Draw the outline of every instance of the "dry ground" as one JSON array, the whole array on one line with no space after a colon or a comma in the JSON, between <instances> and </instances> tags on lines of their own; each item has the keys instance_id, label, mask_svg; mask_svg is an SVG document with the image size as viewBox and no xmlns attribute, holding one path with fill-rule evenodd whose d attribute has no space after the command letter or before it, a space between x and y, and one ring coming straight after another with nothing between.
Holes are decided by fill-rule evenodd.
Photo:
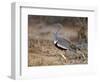
<instances>
[{"instance_id":1,"label":"dry ground","mask_svg":"<svg viewBox=\"0 0 100 82\"><path fill-rule=\"evenodd\" d=\"M88 62L87 57L87 50L85 49L81 51L82 53L77 53L78 54L73 53L75 54L72 53L72 54L68 51L66 54L65 51L60 50L54 46L53 41L47 40L42 40L30 39L29 42L29 49L28 54L29 52L28 59L28 66L38 66L53 65L58 65L73 64L87 64L87 60ZM67 59L66 62L62 56L62 54L66 56ZM85 56L85 59L82 55L82 54L83 52Z\"/></svg>"}]
</instances>

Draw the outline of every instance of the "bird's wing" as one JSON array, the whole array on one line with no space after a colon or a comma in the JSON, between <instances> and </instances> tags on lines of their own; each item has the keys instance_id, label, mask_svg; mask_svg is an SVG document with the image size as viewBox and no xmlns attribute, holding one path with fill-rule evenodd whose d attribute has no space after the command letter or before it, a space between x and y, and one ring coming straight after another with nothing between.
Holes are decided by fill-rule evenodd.
<instances>
[{"instance_id":1,"label":"bird's wing","mask_svg":"<svg viewBox=\"0 0 100 82\"><path fill-rule=\"evenodd\" d=\"M63 38L59 38L59 40L58 38L59 42L66 45L67 43L67 45L71 43L67 40Z\"/></svg>"}]
</instances>

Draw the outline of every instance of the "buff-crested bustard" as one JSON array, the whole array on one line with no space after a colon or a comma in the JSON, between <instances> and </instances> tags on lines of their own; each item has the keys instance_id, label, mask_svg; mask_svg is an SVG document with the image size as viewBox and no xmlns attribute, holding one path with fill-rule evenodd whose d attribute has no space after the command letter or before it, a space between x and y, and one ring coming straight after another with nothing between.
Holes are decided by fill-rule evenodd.
<instances>
[{"instance_id":1,"label":"buff-crested bustard","mask_svg":"<svg viewBox=\"0 0 100 82\"><path fill-rule=\"evenodd\" d=\"M67 63L67 59L66 56L67 56L66 52L69 51L74 52L72 53L77 54L76 49L79 50L80 50L80 48L74 44L72 43L68 40L63 37L59 36L59 32L62 27L63 30L63 26L60 24L56 24L56 27L59 27L57 31L55 32L54 33L54 45L59 49L65 51L65 54L61 54L61 55ZM80 52L84 59L86 58L82 52L78 51L78 54Z\"/></svg>"},{"instance_id":2,"label":"buff-crested bustard","mask_svg":"<svg viewBox=\"0 0 100 82\"><path fill-rule=\"evenodd\" d=\"M58 30L55 32L54 33L53 37L54 35L54 45L59 49L65 51L66 54L66 51L72 49L70 48L71 44L70 41L67 40L60 36L59 37L59 33L60 29L63 29L63 26L61 24L57 24L56 27L59 26L57 27L61 27L56 29ZM61 55L64 59L67 63L67 58L66 58L65 54L61 54Z\"/></svg>"}]
</instances>

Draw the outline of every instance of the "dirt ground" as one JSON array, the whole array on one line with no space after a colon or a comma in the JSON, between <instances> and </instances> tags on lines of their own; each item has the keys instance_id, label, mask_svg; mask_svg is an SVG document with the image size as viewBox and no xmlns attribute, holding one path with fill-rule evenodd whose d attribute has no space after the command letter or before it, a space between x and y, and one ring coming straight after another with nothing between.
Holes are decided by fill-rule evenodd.
<instances>
[{"instance_id":1,"label":"dirt ground","mask_svg":"<svg viewBox=\"0 0 100 82\"><path fill-rule=\"evenodd\" d=\"M75 49L75 52L71 51L69 51L61 50L56 47L55 46L53 42L54 38L53 40L53 32L55 32L57 28L54 27L53 24L48 24L50 25L45 24L44 21L40 22L39 19L40 21L39 17L35 17L35 19L33 16L33 20L29 21L28 30L28 65L29 67L34 66L42 66L59 65L64 65L69 64L67 65L80 64L88 64L88 56L87 41L85 44L87 45L84 47L80 47L80 49ZM74 26L74 29L72 25L69 25L65 23L65 24L62 25L65 26L61 29L60 34L64 38L68 40L69 40L76 45L82 45L84 44L83 37L85 36L78 36L80 35L84 32L82 30L81 34L80 31L81 27L79 26ZM88 33L86 29L84 34ZM82 39L82 41L80 40L78 39ZM65 57L65 58L63 57L64 55ZM35 20L36 19L38 20Z\"/></svg>"}]
</instances>

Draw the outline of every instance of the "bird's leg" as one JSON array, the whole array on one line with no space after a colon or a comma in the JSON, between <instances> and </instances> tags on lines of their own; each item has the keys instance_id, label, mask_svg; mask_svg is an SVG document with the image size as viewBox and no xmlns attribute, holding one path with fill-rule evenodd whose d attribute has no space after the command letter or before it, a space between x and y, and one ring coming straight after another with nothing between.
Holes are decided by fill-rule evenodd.
<instances>
[{"instance_id":1,"label":"bird's leg","mask_svg":"<svg viewBox=\"0 0 100 82\"><path fill-rule=\"evenodd\" d=\"M61 54L62 57L65 61L67 64L67 59L64 54Z\"/></svg>"}]
</instances>

